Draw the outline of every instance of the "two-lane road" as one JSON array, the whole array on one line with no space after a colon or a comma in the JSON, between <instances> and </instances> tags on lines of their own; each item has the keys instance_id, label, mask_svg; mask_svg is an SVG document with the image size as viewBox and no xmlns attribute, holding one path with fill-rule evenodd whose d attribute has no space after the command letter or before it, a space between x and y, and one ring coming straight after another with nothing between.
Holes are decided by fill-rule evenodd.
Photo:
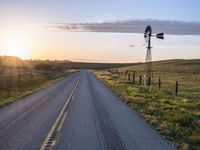
<instances>
[{"instance_id":1,"label":"two-lane road","mask_svg":"<svg viewBox=\"0 0 200 150\"><path fill-rule=\"evenodd\" d=\"M64 121L62 125L61 132L54 148L60 150L170 150L175 149L173 145L163 138L136 113L124 104L90 72L84 69L83 71L75 73L48 88L27 97L1 109L0 110L0 149L7 150L22 149L26 149L30 150L39 149L44 142L47 136L55 122L75 85L77 80L80 79L80 84L75 94L72 99L70 104L66 111L67 111Z\"/></svg>"}]
</instances>

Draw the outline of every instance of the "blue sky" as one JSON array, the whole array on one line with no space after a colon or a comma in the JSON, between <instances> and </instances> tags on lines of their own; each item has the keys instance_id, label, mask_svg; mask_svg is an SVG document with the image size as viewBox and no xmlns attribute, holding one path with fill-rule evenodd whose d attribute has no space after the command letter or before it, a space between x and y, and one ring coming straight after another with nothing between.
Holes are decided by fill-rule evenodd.
<instances>
[{"instance_id":1,"label":"blue sky","mask_svg":"<svg viewBox=\"0 0 200 150\"><path fill-rule=\"evenodd\" d=\"M29 23L58 22L86 22L107 21L133 19L148 18L166 20L177 20L192 21L196 21L200 22L199 8L200 4L200 0L0 0L0 23L11 24Z\"/></svg>"},{"instance_id":2,"label":"blue sky","mask_svg":"<svg viewBox=\"0 0 200 150\"><path fill-rule=\"evenodd\" d=\"M146 44L142 33L148 22L144 22L138 29L138 23L142 20L148 21L152 19L159 19L152 21L153 32L165 32L165 40L152 39L153 51L152 49L153 60L157 60L181 58L186 59L200 58L200 16L199 12L200 0L0 0L0 55L11 55L23 58L44 59L59 59L102 62L139 62L145 60L146 50ZM118 20L125 23L118 26L118 22L112 23L112 30L116 30L112 33L98 32L67 32L67 23L106 22ZM114 33L121 30L122 25L124 26L123 31L131 30L135 28L138 32L122 33ZM93 31L107 30L108 26L102 28L103 23L101 23L98 29ZM130 26L130 21L136 19L136 23ZM174 20L172 21L161 21L162 25L158 24L159 20ZM193 23L179 22L175 21L188 21ZM93 24L91 23L89 27L93 28ZM179 28L182 32L176 32ZM53 30L48 29L53 26ZM173 33L178 35L168 35ZM190 35L197 32L197 34ZM131 47L128 45L135 45ZM117 27L120 29L114 29ZM172 33L172 27L174 31Z\"/></svg>"}]
</instances>

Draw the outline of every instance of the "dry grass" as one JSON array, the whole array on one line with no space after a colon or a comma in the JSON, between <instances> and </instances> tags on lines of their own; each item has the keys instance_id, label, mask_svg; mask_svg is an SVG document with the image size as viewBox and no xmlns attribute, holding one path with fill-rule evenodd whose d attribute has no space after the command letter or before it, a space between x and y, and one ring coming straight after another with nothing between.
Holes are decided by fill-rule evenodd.
<instances>
[{"instance_id":1,"label":"dry grass","mask_svg":"<svg viewBox=\"0 0 200 150\"><path fill-rule=\"evenodd\" d=\"M62 78L66 75L70 73L70 70L68 70L64 69L63 64L61 64L49 61L24 61L18 58L14 57L0 57L0 107L11 103L15 101L21 97L28 95Z\"/></svg>"}]
</instances>

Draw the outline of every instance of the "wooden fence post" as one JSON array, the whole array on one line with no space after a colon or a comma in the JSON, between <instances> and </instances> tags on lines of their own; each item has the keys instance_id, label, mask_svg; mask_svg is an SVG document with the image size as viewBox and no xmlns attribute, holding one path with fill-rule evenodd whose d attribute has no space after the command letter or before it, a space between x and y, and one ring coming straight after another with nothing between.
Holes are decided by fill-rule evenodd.
<instances>
[{"instance_id":1,"label":"wooden fence post","mask_svg":"<svg viewBox=\"0 0 200 150\"><path fill-rule=\"evenodd\" d=\"M133 84L135 84L135 72L134 70L133 77Z\"/></svg>"},{"instance_id":2,"label":"wooden fence post","mask_svg":"<svg viewBox=\"0 0 200 150\"><path fill-rule=\"evenodd\" d=\"M178 93L178 81L176 81L176 93L175 93L177 97Z\"/></svg>"},{"instance_id":3,"label":"wooden fence post","mask_svg":"<svg viewBox=\"0 0 200 150\"><path fill-rule=\"evenodd\" d=\"M142 76L140 74L139 79L139 84L141 85L142 80Z\"/></svg>"},{"instance_id":4,"label":"wooden fence post","mask_svg":"<svg viewBox=\"0 0 200 150\"><path fill-rule=\"evenodd\" d=\"M148 82L149 87L151 84L151 77L149 77Z\"/></svg>"},{"instance_id":5,"label":"wooden fence post","mask_svg":"<svg viewBox=\"0 0 200 150\"><path fill-rule=\"evenodd\" d=\"M130 72L128 75L128 79L130 82Z\"/></svg>"},{"instance_id":6,"label":"wooden fence post","mask_svg":"<svg viewBox=\"0 0 200 150\"><path fill-rule=\"evenodd\" d=\"M161 87L161 79L159 77L159 90Z\"/></svg>"}]
</instances>

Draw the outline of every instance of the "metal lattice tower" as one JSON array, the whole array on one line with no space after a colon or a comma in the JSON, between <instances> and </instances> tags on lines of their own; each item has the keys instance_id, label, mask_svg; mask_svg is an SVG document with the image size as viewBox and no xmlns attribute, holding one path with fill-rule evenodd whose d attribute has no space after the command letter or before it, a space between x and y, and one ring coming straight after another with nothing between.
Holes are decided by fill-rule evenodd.
<instances>
[{"instance_id":1,"label":"metal lattice tower","mask_svg":"<svg viewBox=\"0 0 200 150\"><path fill-rule=\"evenodd\" d=\"M152 60L151 47L152 49L151 44L151 37L153 36L152 34L152 30L150 25L148 25L145 30L144 35L144 36L148 41L147 51L145 61L145 67L144 82L145 87L147 84L151 84L147 82L149 82L149 78L152 78L152 69L153 71L152 64ZM156 34L156 37L160 39L164 39L164 34L162 33L158 33L160 34Z\"/></svg>"}]
</instances>

